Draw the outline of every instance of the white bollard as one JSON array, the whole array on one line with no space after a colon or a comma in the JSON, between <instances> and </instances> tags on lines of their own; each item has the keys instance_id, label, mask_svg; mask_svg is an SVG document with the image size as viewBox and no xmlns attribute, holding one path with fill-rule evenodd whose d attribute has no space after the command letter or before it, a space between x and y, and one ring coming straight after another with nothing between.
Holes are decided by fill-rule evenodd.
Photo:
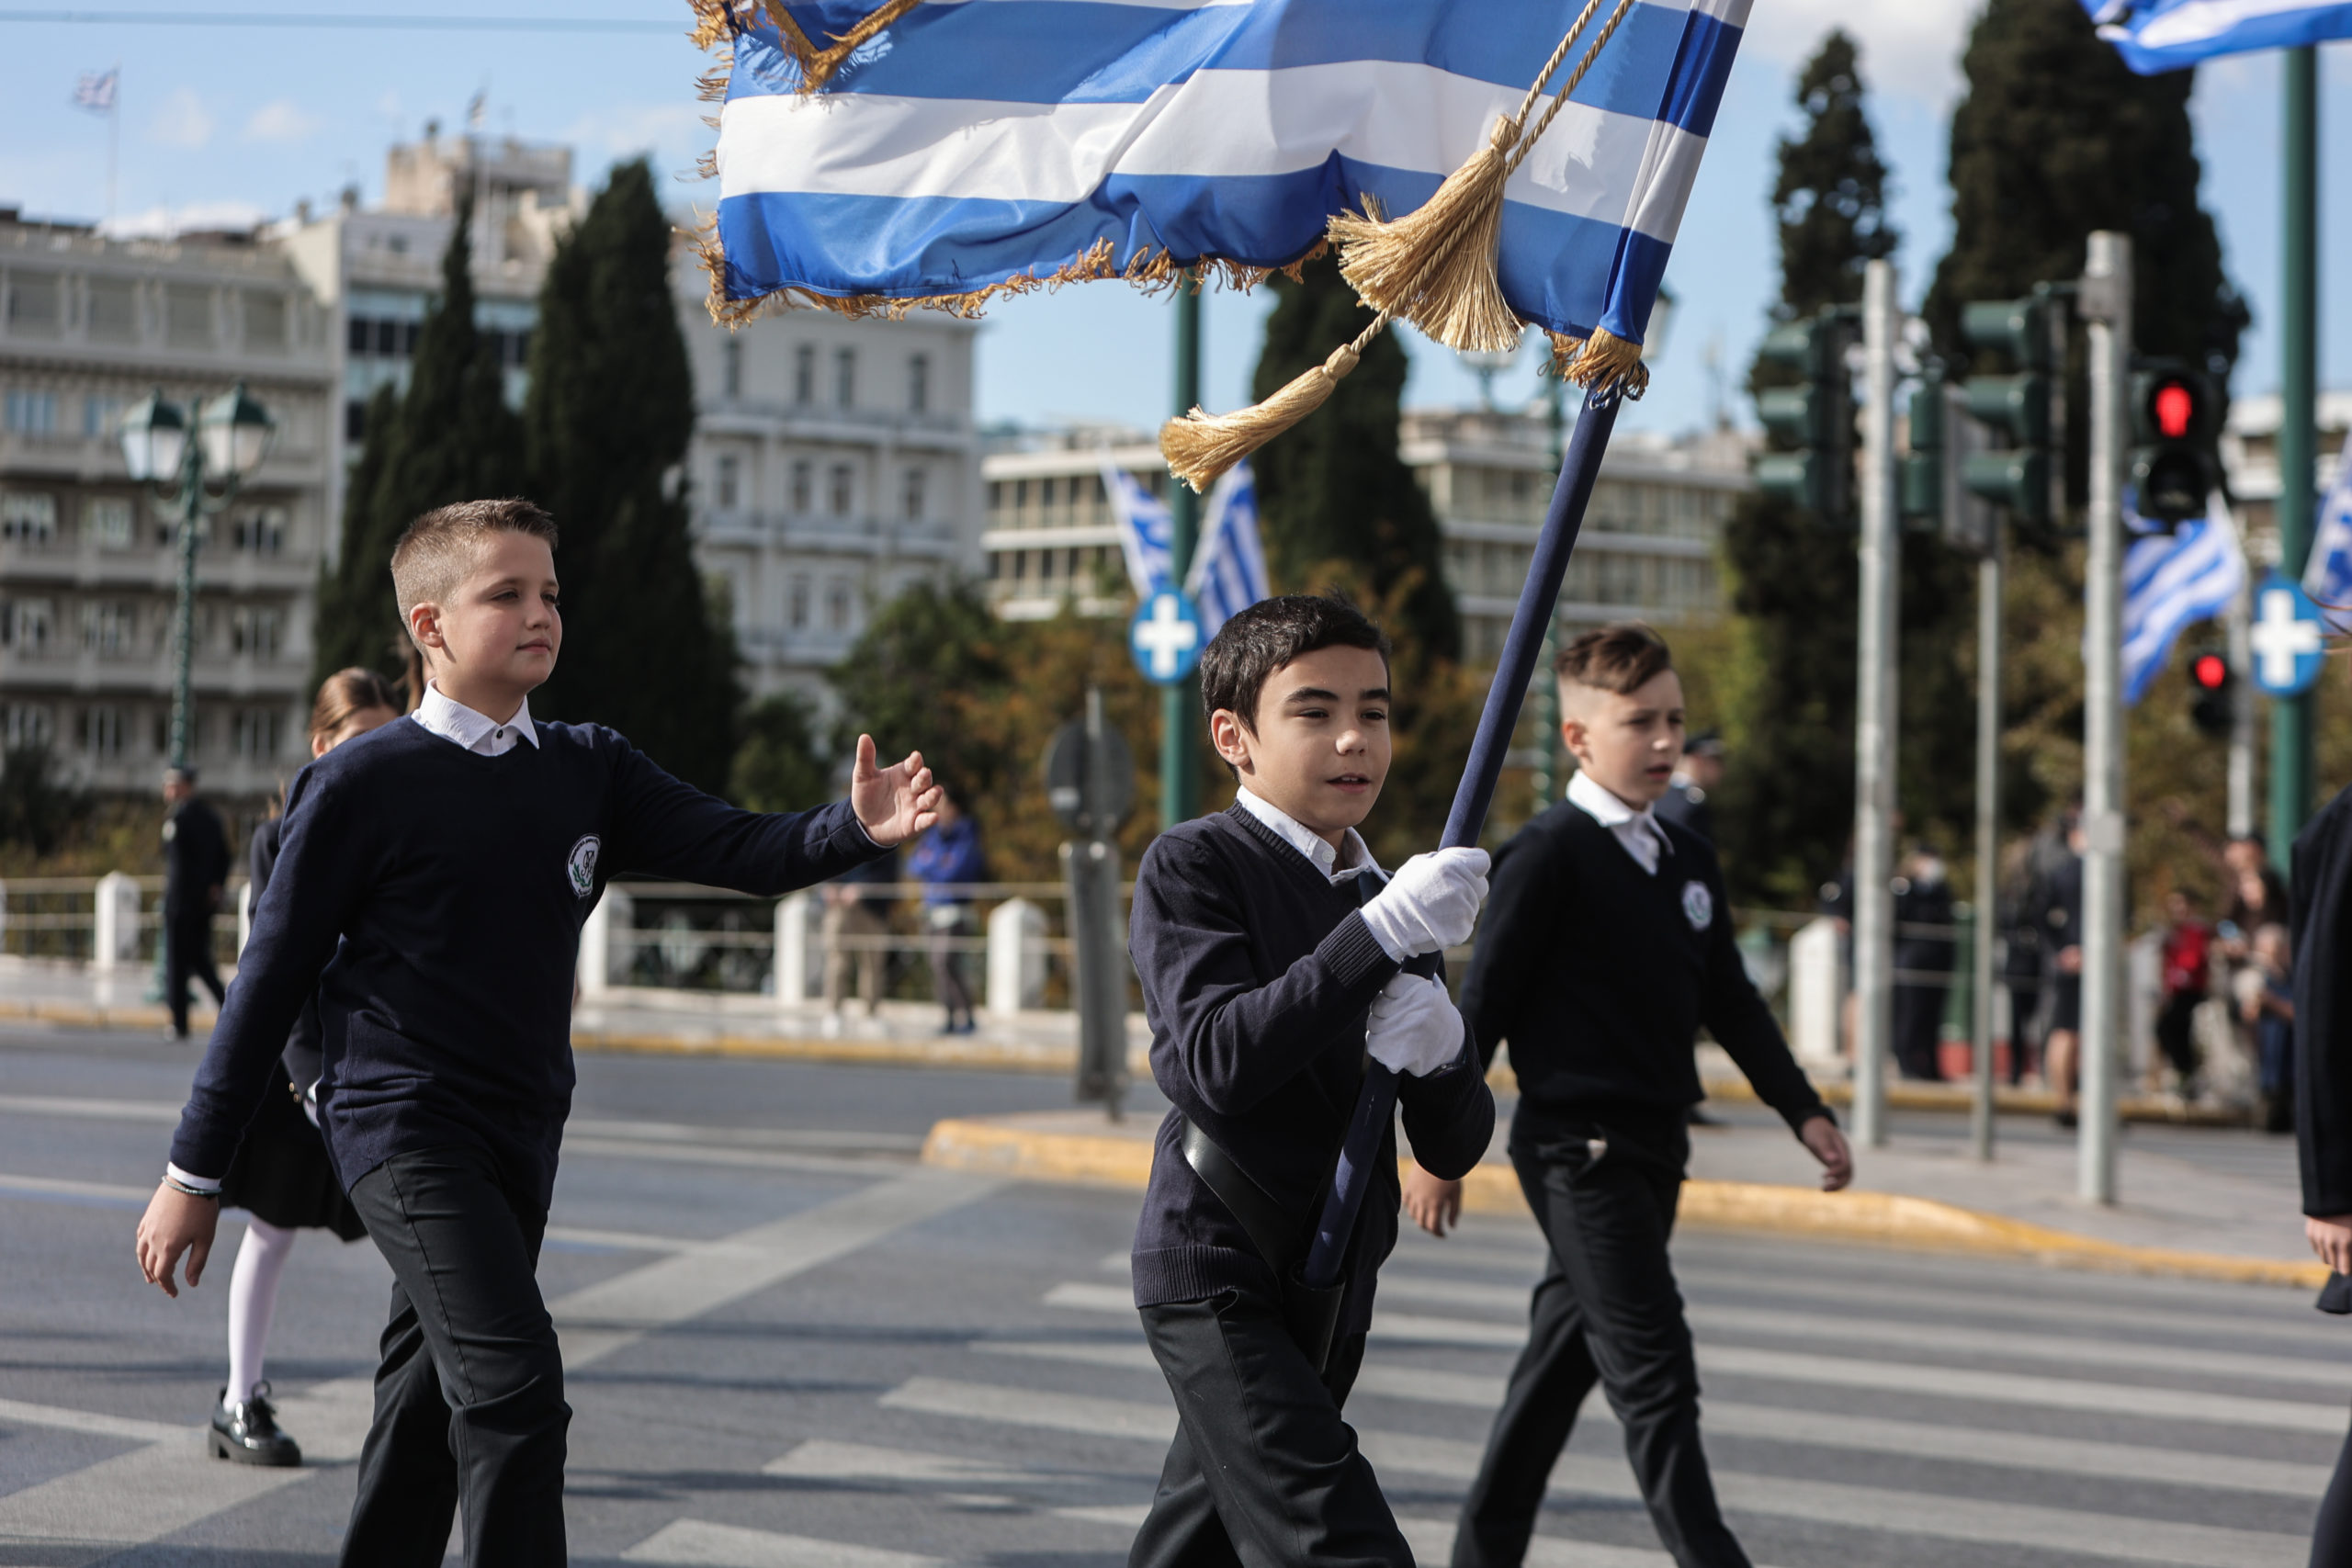
<instances>
[{"instance_id":1,"label":"white bollard","mask_svg":"<svg viewBox=\"0 0 2352 1568\"><path fill-rule=\"evenodd\" d=\"M249 882L239 886L233 894L236 914L236 953L240 959L249 942L252 928L254 895L253 885Z\"/></svg>"},{"instance_id":2,"label":"white bollard","mask_svg":"<svg viewBox=\"0 0 2352 1568\"><path fill-rule=\"evenodd\" d=\"M806 890L794 893L780 900L775 909L774 993L780 1007L797 1008L808 1001L816 973L810 960L811 944L818 933L819 920L815 896Z\"/></svg>"},{"instance_id":3,"label":"white bollard","mask_svg":"<svg viewBox=\"0 0 2352 1568\"><path fill-rule=\"evenodd\" d=\"M617 888L608 886L582 928L577 964L579 987L583 1000L602 998L614 987L616 976L626 976L630 962L625 953L616 958L614 932L629 931L633 925L633 898Z\"/></svg>"},{"instance_id":4,"label":"white bollard","mask_svg":"<svg viewBox=\"0 0 2352 1568\"><path fill-rule=\"evenodd\" d=\"M986 1010L995 1016L1011 1017L1026 1009L1035 1009L1042 1004L1046 974L1046 919L1043 910L1030 900L1016 898L1001 903L989 917L987 931L987 959Z\"/></svg>"},{"instance_id":5,"label":"white bollard","mask_svg":"<svg viewBox=\"0 0 2352 1568\"><path fill-rule=\"evenodd\" d=\"M136 963L140 918L140 891L135 879L118 870L100 878L96 884L92 967L107 971Z\"/></svg>"},{"instance_id":6,"label":"white bollard","mask_svg":"<svg viewBox=\"0 0 2352 1568\"><path fill-rule=\"evenodd\" d=\"M1814 1068L1833 1069L1843 1066L1840 1049L1841 1016L1847 986L1840 932L1835 920L1825 916L1804 926L1788 945L1791 1046L1799 1063Z\"/></svg>"}]
</instances>

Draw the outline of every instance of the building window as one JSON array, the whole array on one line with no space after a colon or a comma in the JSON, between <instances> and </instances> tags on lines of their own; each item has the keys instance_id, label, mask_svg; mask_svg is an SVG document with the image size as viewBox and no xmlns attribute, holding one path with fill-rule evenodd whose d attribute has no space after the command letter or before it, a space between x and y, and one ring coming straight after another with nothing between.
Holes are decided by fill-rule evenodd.
<instances>
[{"instance_id":1,"label":"building window","mask_svg":"<svg viewBox=\"0 0 2352 1568\"><path fill-rule=\"evenodd\" d=\"M10 278L7 295L7 325L11 333L28 335L55 335L61 323L59 279L55 274L18 272Z\"/></svg>"},{"instance_id":2,"label":"building window","mask_svg":"<svg viewBox=\"0 0 2352 1568\"><path fill-rule=\"evenodd\" d=\"M248 707L239 710L234 719L233 744L237 756L254 760L268 760L277 754L283 716L275 708Z\"/></svg>"},{"instance_id":3,"label":"building window","mask_svg":"<svg viewBox=\"0 0 2352 1568\"><path fill-rule=\"evenodd\" d=\"M123 399L93 394L85 396L82 404L82 434L86 439L103 439L111 437L116 434L123 406Z\"/></svg>"},{"instance_id":4,"label":"building window","mask_svg":"<svg viewBox=\"0 0 2352 1568\"><path fill-rule=\"evenodd\" d=\"M740 503L740 461L736 456L723 455L717 458L715 488L718 506L723 510L734 510Z\"/></svg>"},{"instance_id":5,"label":"building window","mask_svg":"<svg viewBox=\"0 0 2352 1568\"><path fill-rule=\"evenodd\" d=\"M839 579L829 584L827 597L827 630L844 633L850 629L852 598L849 583Z\"/></svg>"},{"instance_id":6,"label":"building window","mask_svg":"<svg viewBox=\"0 0 2352 1568\"><path fill-rule=\"evenodd\" d=\"M905 521L911 523L922 521L926 512L926 471L919 467L910 467L905 469L902 479L902 514Z\"/></svg>"},{"instance_id":7,"label":"building window","mask_svg":"<svg viewBox=\"0 0 2352 1568\"><path fill-rule=\"evenodd\" d=\"M807 406L814 402L814 382L816 372L816 350L813 345L802 344L795 350L794 380L794 400L797 405Z\"/></svg>"},{"instance_id":8,"label":"building window","mask_svg":"<svg viewBox=\"0 0 2352 1568\"><path fill-rule=\"evenodd\" d=\"M84 708L80 713L79 737L83 749L95 758L103 759L119 757L123 749L124 722L121 707L112 705L97 705Z\"/></svg>"},{"instance_id":9,"label":"building window","mask_svg":"<svg viewBox=\"0 0 2352 1568\"><path fill-rule=\"evenodd\" d=\"M838 518L846 518L852 514L854 503L853 466L845 463L834 464L830 470L829 502L831 514Z\"/></svg>"},{"instance_id":10,"label":"building window","mask_svg":"<svg viewBox=\"0 0 2352 1568\"><path fill-rule=\"evenodd\" d=\"M51 392L11 389L0 400L0 422L10 434L49 435L56 433L57 397Z\"/></svg>"},{"instance_id":11,"label":"building window","mask_svg":"<svg viewBox=\"0 0 2352 1568\"><path fill-rule=\"evenodd\" d=\"M790 470L790 507L796 514L807 514L813 509L813 464L806 459L797 459L792 463Z\"/></svg>"},{"instance_id":12,"label":"building window","mask_svg":"<svg viewBox=\"0 0 2352 1568\"><path fill-rule=\"evenodd\" d=\"M834 357L834 400L836 406L845 409L854 407L855 402L855 352L854 348L843 347L836 350Z\"/></svg>"},{"instance_id":13,"label":"building window","mask_svg":"<svg viewBox=\"0 0 2352 1568\"><path fill-rule=\"evenodd\" d=\"M790 579L787 596L788 625L792 630L804 630L809 623L810 601L810 582L805 575L796 575Z\"/></svg>"},{"instance_id":14,"label":"building window","mask_svg":"<svg viewBox=\"0 0 2352 1568\"><path fill-rule=\"evenodd\" d=\"M201 285L167 285L165 293L167 342L175 346L209 347L214 343L213 299L211 289Z\"/></svg>"},{"instance_id":15,"label":"building window","mask_svg":"<svg viewBox=\"0 0 2352 1568\"><path fill-rule=\"evenodd\" d=\"M287 346L288 336L288 299L283 294L248 291L243 298L244 334L247 348L266 352L282 352Z\"/></svg>"},{"instance_id":16,"label":"building window","mask_svg":"<svg viewBox=\"0 0 2352 1568\"><path fill-rule=\"evenodd\" d=\"M84 649L109 659L121 657L134 649L135 609L130 604L114 601L90 601L81 606L81 639Z\"/></svg>"},{"instance_id":17,"label":"building window","mask_svg":"<svg viewBox=\"0 0 2352 1568\"><path fill-rule=\"evenodd\" d=\"M25 546L46 547L53 542L57 525L56 497L50 493L21 491L0 492L0 539Z\"/></svg>"},{"instance_id":18,"label":"building window","mask_svg":"<svg viewBox=\"0 0 2352 1568\"><path fill-rule=\"evenodd\" d=\"M282 555L287 529L287 513L283 507L263 507L242 512L235 517L232 527L233 547L263 558Z\"/></svg>"},{"instance_id":19,"label":"building window","mask_svg":"<svg viewBox=\"0 0 2352 1568\"><path fill-rule=\"evenodd\" d=\"M87 285L85 299L89 336L95 339L111 342L132 342L138 337L137 297L134 285L127 280L94 278Z\"/></svg>"},{"instance_id":20,"label":"building window","mask_svg":"<svg viewBox=\"0 0 2352 1568\"><path fill-rule=\"evenodd\" d=\"M283 649L285 613L280 606L238 606L232 615L232 644L233 652L261 660L274 660Z\"/></svg>"},{"instance_id":21,"label":"building window","mask_svg":"<svg viewBox=\"0 0 2352 1568\"><path fill-rule=\"evenodd\" d=\"M730 336L722 343L723 394L729 399L739 399L742 396L743 379L743 358L742 344L738 338Z\"/></svg>"},{"instance_id":22,"label":"building window","mask_svg":"<svg viewBox=\"0 0 2352 1568\"><path fill-rule=\"evenodd\" d=\"M354 355L368 355L373 352L373 323L369 319L355 315L348 319L346 328L346 343L347 352Z\"/></svg>"},{"instance_id":23,"label":"building window","mask_svg":"<svg viewBox=\"0 0 2352 1568\"><path fill-rule=\"evenodd\" d=\"M918 354L911 356L908 363L909 380L908 394L908 406L910 412L920 415L929 412L930 362L928 355Z\"/></svg>"},{"instance_id":24,"label":"building window","mask_svg":"<svg viewBox=\"0 0 2352 1568\"><path fill-rule=\"evenodd\" d=\"M9 750L49 744L53 735L52 713L49 705L35 704L9 704L5 710L5 735L0 737Z\"/></svg>"},{"instance_id":25,"label":"building window","mask_svg":"<svg viewBox=\"0 0 2352 1568\"><path fill-rule=\"evenodd\" d=\"M46 650L51 640L53 623L53 606L51 601L41 598L0 601L0 647L8 647L24 655L37 655Z\"/></svg>"},{"instance_id":26,"label":"building window","mask_svg":"<svg viewBox=\"0 0 2352 1568\"><path fill-rule=\"evenodd\" d=\"M135 528L135 506L130 499L107 496L92 496L84 499L81 524L84 536L101 549L122 550L133 547Z\"/></svg>"}]
</instances>

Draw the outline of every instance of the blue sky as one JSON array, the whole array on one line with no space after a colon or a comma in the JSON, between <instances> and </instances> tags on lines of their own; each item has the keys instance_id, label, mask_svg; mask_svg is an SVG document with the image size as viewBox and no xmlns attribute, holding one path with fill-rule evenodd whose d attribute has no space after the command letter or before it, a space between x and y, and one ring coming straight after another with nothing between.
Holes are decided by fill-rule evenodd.
<instances>
[{"instance_id":1,"label":"blue sky","mask_svg":"<svg viewBox=\"0 0 2352 1568\"><path fill-rule=\"evenodd\" d=\"M710 140L692 85L706 62L684 39L684 2L480 0L475 12L681 21L678 35L111 27L0 21L0 203L40 215L98 218L105 209L107 124L69 103L77 74L118 63L123 68L118 219L145 224L280 215L304 197L323 205L347 182L378 195L386 144L416 135L428 117L456 127L475 93L486 93L490 130L574 144L586 179L618 158L646 152L663 174L684 174ZM1626 417L1632 428L1682 430L1709 421L1720 382L1736 420L1749 418L1736 392L1777 284L1767 208L1774 140L1789 124L1792 73L1833 24L1860 38L1879 138L1894 172L1905 295L1916 300L1950 231L1942 178L1949 111L1961 88L1956 62L1974 7L1951 0L1759 0L1668 277L1680 302L1650 397ZM979 394L983 417L1040 423L1083 417L1148 424L1165 413L1170 394L1170 308L1106 282L998 306L982 340ZM2208 207L2221 221L2230 270L2253 302L2256 321L2237 377L2241 395L2277 388L2278 60L2249 55L2204 69L2194 99ZM2352 44L2323 53L2323 384L2352 384ZM1211 295L1204 368L1208 403L1220 409L1245 400L1264 299ZM1477 385L1445 350L1413 339L1409 403L1468 402ZM326 0L315 11L425 14L465 10L449 0ZM1505 404L1533 393L1532 351L1495 389ZM710 186L685 177L673 183L678 205L709 200ZM254 6L295 11L282 0L251 0Z\"/></svg>"}]
</instances>

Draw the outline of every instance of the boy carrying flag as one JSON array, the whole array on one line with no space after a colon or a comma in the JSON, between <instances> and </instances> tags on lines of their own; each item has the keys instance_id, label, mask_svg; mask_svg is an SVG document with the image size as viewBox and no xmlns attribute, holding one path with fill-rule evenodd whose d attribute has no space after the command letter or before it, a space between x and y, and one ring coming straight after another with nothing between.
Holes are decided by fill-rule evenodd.
<instances>
[{"instance_id":1,"label":"boy carrying flag","mask_svg":"<svg viewBox=\"0 0 2352 1568\"><path fill-rule=\"evenodd\" d=\"M1152 1031L1153 1076L1174 1106L1159 1131L1133 1252L1133 1283L1148 1343L1173 1392L1181 1419L1150 1512L1131 1550L1132 1567L1412 1564L1412 1556L1341 1412L1362 1359L1376 1272L1395 1243L1397 1201L1394 1134L1386 1136L1341 1271L1338 1299L1305 1289L1298 1271L1369 1057L1398 1072L1405 1125L1418 1159L1441 1175L1465 1172L1487 1150L1495 1111L1442 982L1403 967L1467 939L1485 893L1486 852L1465 847L1415 857L1385 878L1355 829L1378 798L1390 761L1388 642L1358 611L1336 599L1288 596L1263 601L1227 620L1199 666L1212 739L1240 786L1231 809L1180 825L1155 840L1138 869L1130 941Z\"/></svg>"},{"instance_id":2,"label":"boy carrying flag","mask_svg":"<svg viewBox=\"0 0 2352 1568\"><path fill-rule=\"evenodd\" d=\"M626 869L770 896L832 878L930 825L938 795L919 754L878 771L871 738L860 737L849 799L801 815L741 812L673 779L609 728L534 721L526 699L552 672L561 643L552 520L526 500L467 502L425 513L402 535L390 561L400 611L432 679L419 710L330 752L300 773L288 794L279 859L137 1241L142 1272L170 1296L183 1253L188 1285L198 1283L219 1220L218 1183L271 1082L279 1049L306 998L317 992L325 1064L316 1097L330 1158L395 1280L343 1564L424 1568L440 1562L461 1502L468 1568L557 1568L566 1561L562 1488L568 1416L557 1336L534 1279L574 1077L568 1037L579 931L612 872Z\"/></svg>"}]
</instances>

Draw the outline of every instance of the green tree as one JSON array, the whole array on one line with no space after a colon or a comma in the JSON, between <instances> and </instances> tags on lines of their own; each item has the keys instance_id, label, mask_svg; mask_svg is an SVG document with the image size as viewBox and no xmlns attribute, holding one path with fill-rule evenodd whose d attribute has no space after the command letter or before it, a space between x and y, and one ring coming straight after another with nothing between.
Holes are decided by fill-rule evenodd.
<instances>
[{"instance_id":1,"label":"green tree","mask_svg":"<svg viewBox=\"0 0 2352 1568\"><path fill-rule=\"evenodd\" d=\"M356 664L395 675L402 671L405 643L389 571L390 552L401 531L424 512L455 502L514 494L522 489L521 426L503 399L503 372L494 342L476 329L470 263L469 209L461 206L443 262L442 288L423 323L404 394L380 388L369 404L364 446L348 484L338 560L322 572L316 624L314 679Z\"/></svg>"},{"instance_id":2,"label":"green tree","mask_svg":"<svg viewBox=\"0 0 2352 1568\"><path fill-rule=\"evenodd\" d=\"M694 427L694 389L670 279L672 229L656 201L650 170L641 160L618 166L574 230L559 243L541 291L523 428L533 491L563 530L558 565L564 583L567 636L561 660L542 700L549 716L609 724L681 778L716 791L728 784L741 700L731 630L711 606L692 553L687 491L680 477Z\"/></svg>"},{"instance_id":3,"label":"green tree","mask_svg":"<svg viewBox=\"0 0 2352 1568\"><path fill-rule=\"evenodd\" d=\"M748 809L770 812L804 810L832 799L831 768L820 741L812 705L798 692L784 691L751 705L743 714L741 738L732 763L727 797Z\"/></svg>"},{"instance_id":4,"label":"green tree","mask_svg":"<svg viewBox=\"0 0 2352 1568\"><path fill-rule=\"evenodd\" d=\"M1279 592L1317 591L1331 579L1333 563L1347 563L1376 601L1394 605L1391 636L1410 640L1430 657L1451 660L1461 653L1461 620L1442 571L1440 532L1428 499L1396 451L1401 394L1408 367L1405 353L1392 331L1375 337L1325 405L1252 457L1270 572ZM1270 282L1277 296L1255 375L1254 396L1265 398L1360 333L1372 318L1340 275L1336 257L1307 263L1298 283L1278 275Z\"/></svg>"}]
</instances>

